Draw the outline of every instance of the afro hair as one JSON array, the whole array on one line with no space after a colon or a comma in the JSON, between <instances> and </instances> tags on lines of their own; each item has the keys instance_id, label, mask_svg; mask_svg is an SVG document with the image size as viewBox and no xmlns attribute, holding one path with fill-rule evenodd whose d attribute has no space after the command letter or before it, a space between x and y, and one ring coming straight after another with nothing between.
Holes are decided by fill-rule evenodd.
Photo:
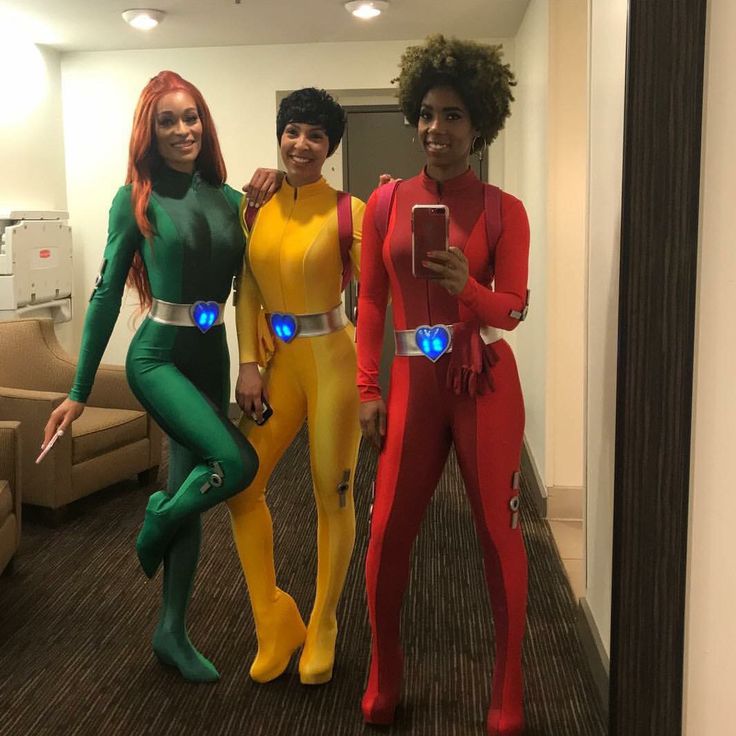
<instances>
[{"instance_id":1,"label":"afro hair","mask_svg":"<svg viewBox=\"0 0 736 736\"><path fill-rule=\"evenodd\" d=\"M418 123L421 103L428 90L438 86L448 86L454 89L466 105L472 122L487 146L495 139L510 113L510 104L514 99L510 89L516 82L508 64L502 63L501 46L484 44L452 38L446 38L440 34L428 36L423 45L408 47L401 58L399 77L391 81L399 83L398 95L400 107L409 122L416 127Z\"/></svg>"}]
</instances>

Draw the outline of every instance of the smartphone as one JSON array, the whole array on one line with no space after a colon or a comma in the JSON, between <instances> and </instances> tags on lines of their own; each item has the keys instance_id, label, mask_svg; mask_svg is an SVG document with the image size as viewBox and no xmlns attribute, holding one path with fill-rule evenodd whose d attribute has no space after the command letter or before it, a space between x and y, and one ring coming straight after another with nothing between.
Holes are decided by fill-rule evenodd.
<instances>
[{"instance_id":1,"label":"smartphone","mask_svg":"<svg viewBox=\"0 0 736 736\"><path fill-rule=\"evenodd\" d=\"M35 460L35 464L39 464L45 457L53 447L59 438L64 434L63 430L59 429L52 437L46 446Z\"/></svg>"},{"instance_id":2,"label":"smartphone","mask_svg":"<svg viewBox=\"0 0 736 736\"><path fill-rule=\"evenodd\" d=\"M263 395L261 397L261 401L263 408L262 417L259 421L255 412L250 413L250 418L259 426L264 425L269 418L273 415L273 410L269 403L268 403Z\"/></svg>"},{"instance_id":3,"label":"smartphone","mask_svg":"<svg viewBox=\"0 0 736 736\"><path fill-rule=\"evenodd\" d=\"M447 206L439 204L425 205L416 204L412 209L412 270L414 277L428 279L437 278L437 274L422 265L422 260L428 260L427 253L431 251L447 250L449 233L449 211Z\"/></svg>"}]
</instances>

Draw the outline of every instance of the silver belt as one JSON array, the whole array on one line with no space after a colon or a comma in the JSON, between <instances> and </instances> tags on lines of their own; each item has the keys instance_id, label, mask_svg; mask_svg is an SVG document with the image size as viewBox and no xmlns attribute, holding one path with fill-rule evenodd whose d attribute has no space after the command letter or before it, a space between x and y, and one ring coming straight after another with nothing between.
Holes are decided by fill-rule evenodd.
<instances>
[{"instance_id":1,"label":"silver belt","mask_svg":"<svg viewBox=\"0 0 736 736\"><path fill-rule=\"evenodd\" d=\"M341 303L327 312L301 315L291 313L277 312L267 313L267 318L273 332L278 337L284 342L289 342L297 337L311 337L329 334L345 327L349 323Z\"/></svg>"},{"instance_id":2,"label":"silver belt","mask_svg":"<svg viewBox=\"0 0 736 736\"><path fill-rule=\"evenodd\" d=\"M424 325L408 330L394 330L395 344L395 355L404 357L423 356L435 361L443 355L452 351L452 337L455 325L437 324L439 325ZM503 338L503 330L488 326L482 326L479 331L484 344L491 344ZM424 340L429 340L431 344L435 340L440 340L437 345L430 345L429 350L423 350L419 344ZM446 347L442 344L447 340Z\"/></svg>"},{"instance_id":3,"label":"silver belt","mask_svg":"<svg viewBox=\"0 0 736 736\"><path fill-rule=\"evenodd\" d=\"M213 326L224 324L224 309L225 305L212 301L199 300L191 304L181 304L169 302L153 298L147 317L152 320L161 324L184 327L196 327L204 333Z\"/></svg>"}]
</instances>

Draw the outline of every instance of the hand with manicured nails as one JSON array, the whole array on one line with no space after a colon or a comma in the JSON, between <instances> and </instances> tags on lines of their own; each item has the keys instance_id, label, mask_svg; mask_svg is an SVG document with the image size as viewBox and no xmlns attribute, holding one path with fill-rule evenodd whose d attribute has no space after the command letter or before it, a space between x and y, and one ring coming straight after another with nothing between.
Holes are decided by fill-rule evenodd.
<instances>
[{"instance_id":1,"label":"hand with manicured nails","mask_svg":"<svg viewBox=\"0 0 736 736\"><path fill-rule=\"evenodd\" d=\"M457 295L463 290L467 282L469 275L468 261L463 253L459 248L452 246L446 251L428 251L427 256L432 260L423 260L422 265L437 274L437 280L451 295Z\"/></svg>"},{"instance_id":2,"label":"hand with manicured nails","mask_svg":"<svg viewBox=\"0 0 736 736\"><path fill-rule=\"evenodd\" d=\"M44 436L41 449L45 448L47 444L60 429L64 432L70 427L71 423L79 417L84 411L86 404L66 398L55 410L54 408L44 429Z\"/></svg>"},{"instance_id":3,"label":"hand with manicured nails","mask_svg":"<svg viewBox=\"0 0 736 736\"><path fill-rule=\"evenodd\" d=\"M249 204L257 208L265 204L280 188L285 176L285 172L268 168L258 168L254 173L249 183L243 186L242 189L245 193Z\"/></svg>"},{"instance_id":4,"label":"hand with manicured nails","mask_svg":"<svg viewBox=\"0 0 736 736\"><path fill-rule=\"evenodd\" d=\"M268 400L263 384L263 380L257 363L253 362L241 363L235 391L236 402L243 412L249 415L255 413L258 422L262 421L262 417L264 408L261 398L262 396Z\"/></svg>"},{"instance_id":5,"label":"hand with manicured nails","mask_svg":"<svg viewBox=\"0 0 736 736\"><path fill-rule=\"evenodd\" d=\"M368 401L361 403L359 413L359 420L363 437L372 444L380 451L382 447L384 438L386 433L386 407L383 399L375 399L377 400Z\"/></svg>"}]
</instances>

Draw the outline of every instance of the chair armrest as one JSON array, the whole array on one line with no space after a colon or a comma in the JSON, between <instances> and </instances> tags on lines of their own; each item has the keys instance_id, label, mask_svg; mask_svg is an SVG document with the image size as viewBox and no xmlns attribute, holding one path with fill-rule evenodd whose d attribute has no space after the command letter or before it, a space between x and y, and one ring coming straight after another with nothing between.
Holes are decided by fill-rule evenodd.
<instances>
[{"instance_id":1,"label":"chair armrest","mask_svg":"<svg viewBox=\"0 0 736 736\"><path fill-rule=\"evenodd\" d=\"M97 372L92 390L87 403L91 406L105 408L126 409L131 410L144 411L144 409L135 397L128 384L124 366L101 364Z\"/></svg>"},{"instance_id":2,"label":"chair armrest","mask_svg":"<svg viewBox=\"0 0 736 736\"><path fill-rule=\"evenodd\" d=\"M21 425L19 429L21 440L20 451L23 486L23 498L26 503L38 503L38 497L49 494L63 498L70 486L71 480L72 433L68 432L58 440L54 448L41 464L35 466L35 459L40 451L40 446L43 439L43 431L50 414L67 396L62 393L0 387L0 420L20 421Z\"/></svg>"},{"instance_id":3,"label":"chair armrest","mask_svg":"<svg viewBox=\"0 0 736 736\"><path fill-rule=\"evenodd\" d=\"M21 487L21 449L20 422L14 421L0 421L0 479L7 480L10 484L14 500L15 514L19 524L20 521L22 492Z\"/></svg>"},{"instance_id":4,"label":"chair armrest","mask_svg":"<svg viewBox=\"0 0 736 736\"><path fill-rule=\"evenodd\" d=\"M119 365L101 364L96 374L92 390L88 398L87 404L94 407L124 409L142 411L144 410L133 394L128 385L124 367ZM41 329L44 341L58 370L69 376L67 385L70 389L76 371L77 359L69 355L59 342L53 327L53 323L49 320L42 320Z\"/></svg>"}]
</instances>

